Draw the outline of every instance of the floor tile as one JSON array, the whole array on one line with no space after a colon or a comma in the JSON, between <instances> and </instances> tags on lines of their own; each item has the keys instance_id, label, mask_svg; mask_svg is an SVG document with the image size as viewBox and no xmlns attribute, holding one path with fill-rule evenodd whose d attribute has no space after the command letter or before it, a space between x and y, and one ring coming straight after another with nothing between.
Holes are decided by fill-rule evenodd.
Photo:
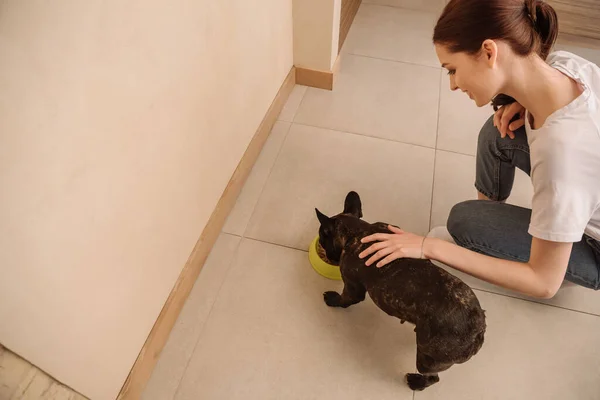
<instances>
[{"instance_id":1,"label":"floor tile","mask_svg":"<svg viewBox=\"0 0 600 400\"><path fill-rule=\"evenodd\" d=\"M355 18L342 51L346 53L368 56L378 58L412 63L440 68L440 64L436 54L432 40L433 30L438 17L437 13L425 12L386 6L367 4L362 4Z\"/></svg>"},{"instance_id":2,"label":"floor tile","mask_svg":"<svg viewBox=\"0 0 600 400\"><path fill-rule=\"evenodd\" d=\"M482 292L476 292L486 314L488 327L484 345L478 354L465 364L455 366L440 375L441 382L422 392L415 392L415 400L498 400L561 400L566 399L589 400L598 399L600 370L600 347L596 346L600 329L600 318L584 314Z\"/></svg>"},{"instance_id":3,"label":"floor tile","mask_svg":"<svg viewBox=\"0 0 600 400\"><path fill-rule=\"evenodd\" d=\"M438 133L437 144L438 149L451 151L466 154L475 155L477 148L477 139L480 131L485 122L493 115L493 109L490 105L479 108L476 105L467 95L459 90L454 92L450 90L448 77L445 73L441 85Z\"/></svg>"},{"instance_id":4,"label":"floor tile","mask_svg":"<svg viewBox=\"0 0 600 400\"><path fill-rule=\"evenodd\" d=\"M283 121L292 122L303 98L305 93L307 89L307 86L300 85L296 85L293 89L290 95L279 116L278 115L278 120Z\"/></svg>"},{"instance_id":5,"label":"floor tile","mask_svg":"<svg viewBox=\"0 0 600 400\"><path fill-rule=\"evenodd\" d=\"M168 400L173 399L177 389L205 323L211 311L213 304L226 277L236 252L240 239L239 237L226 234L221 234L211 252L183 308L164 348L157 364L142 396L142 400Z\"/></svg>"},{"instance_id":6,"label":"floor tile","mask_svg":"<svg viewBox=\"0 0 600 400\"><path fill-rule=\"evenodd\" d=\"M384 5L403 8L416 10L429 11L437 13L441 13L446 3L446 0L363 0L362 4L373 4Z\"/></svg>"},{"instance_id":7,"label":"floor tile","mask_svg":"<svg viewBox=\"0 0 600 400\"><path fill-rule=\"evenodd\" d=\"M239 236L243 235L272 167L282 146L291 124L287 122L278 121L275 124L268 139L263 148L234 206L224 226L223 231L232 234Z\"/></svg>"},{"instance_id":8,"label":"floor tile","mask_svg":"<svg viewBox=\"0 0 600 400\"><path fill-rule=\"evenodd\" d=\"M333 215L341 212L346 194L351 190L357 191L362 198L365 220L372 222L381 221L393 223L413 232L424 233L428 230L431 197L434 150L422 147L294 124L291 129L254 212L246 233L248 237L305 250L318 231L318 223L314 210L316 206L324 213Z\"/></svg>"},{"instance_id":9,"label":"floor tile","mask_svg":"<svg viewBox=\"0 0 600 400\"><path fill-rule=\"evenodd\" d=\"M295 122L315 126L360 134L431 147L435 147L435 142L441 70L432 68L344 54L341 63L341 68L333 91L309 88L295 118Z\"/></svg>"},{"instance_id":10,"label":"floor tile","mask_svg":"<svg viewBox=\"0 0 600 400\"><path fill-rule=\"evenodd\" d=\"M336 399L355 400L373 398L380 400L411 400L414 393L403 383L403 375L415 369L415 337L412 327L384 314L369 301L344 310L328 308L323 302L322 293L327 290L339 290L341 282L330 281L316 274L311 268L305 252L280 247L243 238L237 256L193 356L178 393L176 400L196 400L201 392L201 399L287 400Z\"/></svg>"}]
</instances>

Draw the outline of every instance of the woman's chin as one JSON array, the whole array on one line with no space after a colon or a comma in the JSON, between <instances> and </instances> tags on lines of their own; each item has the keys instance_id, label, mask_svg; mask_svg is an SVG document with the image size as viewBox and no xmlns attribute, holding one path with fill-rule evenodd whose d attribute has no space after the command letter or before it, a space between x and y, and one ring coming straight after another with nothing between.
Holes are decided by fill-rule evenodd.
<instances>
[{"instance_id":1,"label":"woman's chin","mask_svg":"<svg viewBox=\"0 0 600 400\"><path fill-rule=\"evenodd\" d=\"M471 99L475 102L476 106L480 108L485 106L491 103L489 102L484 102L477 100L479 99L473 98Z\"/></svg>"}]
</instances>

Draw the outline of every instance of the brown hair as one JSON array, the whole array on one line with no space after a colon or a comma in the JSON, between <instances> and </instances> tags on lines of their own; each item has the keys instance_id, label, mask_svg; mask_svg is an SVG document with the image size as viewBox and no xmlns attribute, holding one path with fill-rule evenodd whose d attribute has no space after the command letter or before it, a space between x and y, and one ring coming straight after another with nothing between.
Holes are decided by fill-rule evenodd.
<instances>
[{"instance_id":1,"label":"brown hair","mask_svg":"<svg viewBox=\"0 0 600 400\"><path fill-rule=\"evenodd\" d=\"M545 60L550 52L558 35L558 21L556 13L552 6L541 0L451 0L446 6L434 29L433 42L447 46L451 52L464 52L474 55L479 53L483 42L488 39L506 41L515 53L521 56L527 56L534 52ZM516 101L510 97L502 94L495 97L492 104L496 110L503 105L509 104Z\"/></svg>"}]
</instances>

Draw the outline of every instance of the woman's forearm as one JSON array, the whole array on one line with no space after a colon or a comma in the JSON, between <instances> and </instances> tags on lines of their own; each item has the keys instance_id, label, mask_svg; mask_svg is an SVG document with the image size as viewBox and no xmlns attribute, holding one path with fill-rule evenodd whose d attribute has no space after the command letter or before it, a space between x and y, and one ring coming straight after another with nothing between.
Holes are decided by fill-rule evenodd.
<instances>
[{"instance_id":1,"label":"woman's forearm","mask_svg":"<svg viewBox=\"0 0 600 400\"><path fill-rule=\"evenodd\" d=\"M534 297L543 298L551 298L555 292L546 282L528 263L515 262L496 258L475 252L436 238L426 238L423 249L425 257L443 263L463 272L490 283Z\"/></svg>"}]
</instances>

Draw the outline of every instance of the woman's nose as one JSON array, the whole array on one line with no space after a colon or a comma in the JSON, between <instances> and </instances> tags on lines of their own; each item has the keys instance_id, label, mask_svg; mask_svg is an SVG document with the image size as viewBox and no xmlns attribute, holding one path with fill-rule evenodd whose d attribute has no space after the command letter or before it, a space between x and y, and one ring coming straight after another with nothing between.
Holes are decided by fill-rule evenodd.
<instances>
[{"instance_id":1,"label":"woman's nose","mask_svg":"<svg viewBox=\"0 0 600 400\"><path fill-rule=\"evenodd\" d=\"M453 76L451 76L450 79L450 88L453 92L454 91L458 89L460 88L457 85Z\"/></svg>"}]
</instances>

